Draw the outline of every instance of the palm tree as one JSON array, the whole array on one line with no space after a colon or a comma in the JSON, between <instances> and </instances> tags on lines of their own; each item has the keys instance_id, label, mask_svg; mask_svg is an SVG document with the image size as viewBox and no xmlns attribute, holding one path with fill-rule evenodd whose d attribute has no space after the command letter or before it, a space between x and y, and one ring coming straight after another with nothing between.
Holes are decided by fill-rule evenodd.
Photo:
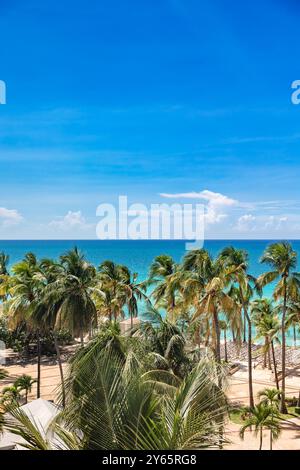
<instances>
[{"instance_id":1,"label":"palm tree","mask_svg":"<svg viewBox=\"0 0 300 470\"><path fill-rule=\"evenodd\" d=\"M1 395L1 403L4 407L13 403L18 403L18 402L20 398L20 394L18 388L14 385L6 387L5 386L2 390Z\"/></svg>"},{"instance_id":2,"label":"palm tree","mask_svg":"<svg viewBox=\"0 0 300 470\"><path fill-rule=\"evenodd\" d=\"M296 332L297 326L299 330L300 316L300 303L298 298L296 301L292 301L288 302L287 306L286 323L286 327L287 331L291 326L293 329L293 336L294 346L296 349L297 345L297 330Z\"/></svg>"},{"instance_id":3,"label":"palm tree","mask_svg":"<svg viewBox=\"0 0 300 470\"><path fill-rule=\"evenodd\" d=\"M133 327L133 318L138 316L138 301L143 300L149 304L149 299L144 292L144 283L137 283L138 273L131 273L128 267L121 265L119 267L120 275L119 294L124 297L124 303L126 304L131 321L131 330Z\"/></svg>"},{"instance_id":4,"label":"palm tree","mask_svg":"<svg viewBox=\"0 0 300 470\"><path fill-rule=\"evenodd\" d=\"M215 352L215 356L218 363L221 363L220 340L220 333L219 314L225 314L229 322L235 322L236 318L236 312L237 306L229 295L225 291L225 285L224 280L220 277L214 277L206 286L204 295L198 302L193 318L195 321L200 315L205 315L207 319L212 321L212 335L213 347Z\"/></svg>"},{"instance_id":5,"label":"palm tree","mask_svg":"<svg viewBox=\"0 0 300 470\"><path fill-rule=\"evenodd\" d=\"M145 348L145 352L144 359L150 363L156 369L167 370L172 372L176 377L183 378L192 370L192 362L186 351L186 339L179 327L165 319L163 319L157 310L151 308L144 314L150 316L152 321L145 322L133 333L133 337L140 339Z\"/></svg>"},{"instance_id":6,"label":"palm tree","mask_svg":"<svg viewBox=\"0 0 300 470\"><path fill-rule=\"evenodd\" d=\"M240 435L241 439L244 439L245 432L249 427L251 431L254 426L254 433L256 437L259 433L259 450L262 450L263 438L263 430L265 429L269 430L272 436L272 440L277 439L280 434L280 427L278 421L274 420L274 410L269 406L262 402L252 408L248 408L249 416L243 425L240 430Z\"/></svg>"},{"instance_id":7,"label":"palm tree","mask_svg":"<svg viewBox=\"0 0 300 470\"><path fill-rule=\"evenodd\" d=\"M121 288L122 284L122 271L121 266L108 259L100 264L99 268L99 272L97 278L99 282L99 288L98 297L101 296L104 298L104 313L107 313L110 321L114 318L115 321L119 316L124 317L123 307L125 302L124 298L123 291ZM103 292L104 296L100 293Z\"/></svg>"},{"instance_id":8,"label":"palm tree","mask_svg":"<svg viewBox=\"0 0 300 470\"><path fill-rule=\"evenodd\" d=\"M299 297L300 278L300 274L293 271L296 267L297 263L297 254L292 248L291 244L287 242L272 243L267 247L261 259L261 262L270 265L273 270L263 274L258 278L258 282L262 287L274 281L279 278L279 280L275 287L273 295L276 300L283 299L281 326L282 346L282 387L280 411L283 413L287 412L285 401L285 381L286 359L286 338L285 334L286 324L287 302L295 299Z\"/></svg>"},{"instance_id":9,"label":"palm tree","mask_svg":"<svg viewBox=\"0 0 300 470\"><path fill-rule=\"evenodd\" d=\"M252 371L252 329L251 318L248 310L250 301L256 287L256 279L247 272L248 266L248 255L246 251L229 246L222 250L219 256L219 261L223 268L225 277L234 282L229 293L231 295L238 301L242 308L244 319L244 340L245 342L246 330L246 325L247 323L248 341L248 373L249 395L249 403L250 407L254 406ZM236 289L235 285L239 286Z\"/></svg>"},{"instance_id":10,"label":"palm tree","mask_svg":"<svg viewBox=\"0 0 300 470\"><path fill-rule=\"evenodd\" d=\"M40 267L36 257L33 253L27 253L22 261L14 265L12 269L13 274L10 292L11 297L6 303L10 326L15 327L21 324L25 324L27 329L35 333L37 342L37 398L41 397L40 396L41 370L41 358L40 325L34 322L32 318L42 293L44 285L41 279Z\"/></svg>"},{"instance_id":11,"label":"palm tree","mask_svg":"<svg viewBox=\"0 0 300 470\"><path fill-rule=\"evenodd\" d=\"M225 315L230 325L238 331L240 326L238 319L238 306L234 300L226 293L227 280L224 276L223 268L218 259L214 260L205 249L191 250L184 258L182 265L182 269L189 274L184 281L183 296L188 296L190 301L194 307L193 321L197 320L200 316L205 316L207 320L207 327L212 324L211 330L207 329L212 338L213 347L217 361L220 363L221 359L220 354L220 335L219 314Z\"/></svg>"},{"instance_id":12,"label":"palm tree","mask_svg":"<svg viewBox=\"0 0 300 470\"><path fill-rule=\"evenodd\" d=\"M165 308L170 320L174 322L176 313L176 298L180 283L179 284L180 273L178 264L174 261L172 257L168 255L160 255L155 258L150 267L149 276L147 285L151 286L154 285L155 287L151 294L154 300L154 305L157 307L163 306Z\"/></svg>"},{"instance_id":13,"label":"palm tree","mask_svg":"<svg viewBox=\"0 0 300 470\"><path fill-rule=\"evenodd\" d=\"M37 381L30 376L25 374L21 375L23 376L18 377L14 383L14 385L17 389L19 392L24 391L25 391L25 404L27 403L28 399L28 393L30 393L33 385L33 384Z\"/></svg>"},{"instance_id":14,"label":"palm tree","mask_svg":"<svg viewBox=\"0 0 300 470\"><path fill-rule=\"evenodd\" d=\"M62 269L57 272L56 279L48 285L43 298L43 304L48 304L48 314L52 319L53 330L64 328L68 329L74 337L80 335L81 345L84 346L84 332L89 330L93 324L96 324L97 319L96 314L97 314L95 305L92 299L92 295L94 288L96 271L94 267L86 261L84 257L76 247L60 257L61 267Z\"/></svg>"},{"instance_id":15,"label":"palm tree","mask_svg":"<svg viewBox=\"0 0 300 470\"><path fill-rule=\"evenodd\" d=\"M274 341L278 341L278 334L280 329L280 325L279 320L276 314L277 309L273 306L273 302L269 299L264 298L254 300L251 305L251 311L253 316L254 322L257 332L257 339L264 338L265 342L264 349L264 367L266 367L266 359L267 353L269 358L269 368L271 368L270 359L270 350L272 354L272 358L274 369L275 380L277 389L279 390L279 381L278 377L277 368L274 345Z\"/></svg>"},{"instance_id":16,"label":"palm tree","mask_svg":"<svg viewBox=\"0 0 300 470\"><path fill-rule=\"evenodd\" d=\"M280 393L278 389L273 389L275 388L270 389L266 388L258 393L258 396L263 404L269 407L271 411L271 419L273 420L277 418L279 409ZM271 430L270 428L270 450L272 450L273 438L272 428Z\"/></svg>"},{"instance_id":17,"label":"palm tree","mask_svg":"<svg viewBox=\"0 0 300 470\"><path fill-rule=\"evenodd\" d=\"M66 408L56 421L54 432L58 434L60 443L64 443L64 448L73 448L91 450L169 450L178 449L193 450L219 446L219 430L226 414L226 401L223 391L217 386L217 374L215 363L203 358L196 368L182 381L167 372L158 375L157 371L145 370L136 356L131 353L122 361L108 349L98 349L95 342L94 347L89 346L78 351L73 358L68 379L68 398ZM14 433L22 436L32 449L46 449L53 448L49 442L40 440L40 434L26 422L17 408L10 408L9 413L15 420L8 419L5 423L5 428Z\"/></svg>"}]
</instances>

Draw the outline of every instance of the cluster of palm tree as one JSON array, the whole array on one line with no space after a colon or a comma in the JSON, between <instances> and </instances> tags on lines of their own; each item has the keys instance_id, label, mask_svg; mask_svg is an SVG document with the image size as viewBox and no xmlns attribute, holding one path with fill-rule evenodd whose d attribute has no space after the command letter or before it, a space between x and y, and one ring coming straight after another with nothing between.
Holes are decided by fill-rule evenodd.
<instances>
[{"instance_id":1,"label":"cluster of palm tree","mask_svg":"<svg viewBox=\"0 0 300 470\"><path fill-rule=\"evenodd\" d=\"M220 373L213 358L205 357L195 362L188 354L181 351L182 360L190 363L190 369L179 370L174 359L176 355L176 337L181 335L179 331L172 331L171 325L163 320L147 335L145 329L130 336L121 335L117 323L111 323L105 326L100 333L83 348L79 349L72 358L65 382L65 394L66 405L51 424L45 435L31 422L23 411L13 403L7 404L4 425L7 430L22 437L25 441L22 445L26 448L44 450L53 449L124 450L129 449L144 450L197 449L221 446L225 441L223 435L224 420L227 412L227 404L224 389L224 375L220 387Z\"/></svg>"},{"instance_id":2,"label":"cluster of palm tree","mask_svg":"<svg viewBox=\"0 0 300 470\"><path fill-rule=\"evenodd\" d=\"M75 338L79 338L82 349L77 352L75 363L81 364L81 356L93 358L97 346L103 349L103 336L99 341L99 320L106 318L111 328L127 315L131 318L131 341L139 350L139 355L133 347L124 357L119 331L106 338L109 344L117 347L120 364L113 367L124 380L123 365L127 372L133 363L142 362L141 367L147 369L147 387L152 370L159 371L159 385L155 385L154 390L177 390L197 366L204 351L212 350L218 378L217 387L222 390L223 361L230 359L225 348L225 357L221 357L221 335L229 332L236 344L247 342L249 386L249 406L253 411L255 407L252 380L252 358L253 332L256 328L256 339L263 340L264 364L274 368L277 391L279 388L279 375L273 345L280 340L282 352L280 399L280 411L285 413L286 330L292 326L295 333L299 322L300 288L300 274L296 272L297 255L289 242L269 244L260 261L273 269L256 278L249 273L248 252L231 246L223 249L215 258L206 249L198 249L187 252L180 264L167 255L157 256L150 267L148 279L139 283L137 274L132 272L125 266L106 260L96 269L76 248L61 256L58 262L49 259L37 260L34 254L28 253L21 262L14 265L10 276L6 267L7 257L0 256L1 275L0 292L12 329L21 323L36 334L38 359L37 396L40 397L40 369L41 351L39 338L44 331L52 331L61 375L62 405L69 410L73 400L77 381L73 382L75 372L71 362L70 370L74 372L65 380L56 333L62 328L67 328ZM146 306L144 317L150 316L151 320L143 323L140 328L133 328L133 318L138 316L142 300ZM268 283L274 283L273 301L261 298L263 289ZM91 366L78 387L92 380ZM144 383L137 388L134 393L144 395ZM86 334L90 340L85 347L84 338ZM71 429L82 429L78 422ZM82 406L83 402L78 400L75 405ZM160 397L160 404L166 400Z\"/></svg>"},{"instance_id":3,"label":"cluster of palm tree","mask_svg":"<svg viewBox=\"0 0 300 470\"><path fill-rule=\"evenodd\" d=\"M279 421L280 417L279 408L279 400L280 394L278 390L274 388L270 389L267 388L259 392L258 397L260 399L259 403L252 408L246 409L247 416L240 430L240 438L244 440L245 432L248 429L254 432L255 436L259 435L259 450L262 450L263 440L263 431L268 430L270 434L270 451L273 447L273 441L280 437L281 429Z\"/></svg>"},{"instance_id":4,"label":"cluster of palm tree","mask_svg":"<svg viewBox=\"0 0 300 470\"><path fill-rule=\"evenodd\" d=\"M19 403L22 398L25 405L28 401L28 394L31 392L33 384L37 381L27 374L23 374L17 378L11 386L4 387L1 392L0 397L0 403L6 406L10 403L15 402ZM1 374L0 370L0 380L6 378L9 374ZM22 392L24 392L24 396L22 396Z\"/></svg>"}]
</instances>

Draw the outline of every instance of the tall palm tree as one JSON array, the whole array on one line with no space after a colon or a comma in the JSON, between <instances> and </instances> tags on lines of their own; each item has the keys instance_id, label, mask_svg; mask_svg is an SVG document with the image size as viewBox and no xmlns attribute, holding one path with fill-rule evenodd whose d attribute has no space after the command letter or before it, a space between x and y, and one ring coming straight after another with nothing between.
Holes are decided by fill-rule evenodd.
<instances>
[{"instance_id":1,"label":"tall palm tree","mask_svg":"<svg viewBox=\"0 0 300 470\"><path fill-rule=\"evenodd\" d=\"M275 300L283 299L281 325L282 347L282 387L280 411L285 414L287 411L285 400L285 382L286 360L286 321L287 305L288 301L299 297L300 278L300 274L294 271L297 265L297 254L293 249L291 244L287 242L272 243L266 248L260 262L271 266L273 270L263 274L258 278L258 282L262 287L274 281L279 278L273 293Z\"/></svg>"},{"instance_id":2,"label":"tall palm tree","mask_svg":"<svg viewBox=\"0 0 300 470\"><path fill-rule=\"evenodd\" d=\"M56 279L48 285L43 298L43 303L48 305L48 313L52 319L53 330L64 328L68 329L74 336L80 336L81 345L84 346L84 332L89 330L93 324L97 322L97 314L95 305L92 299L92 294L95 289L95 280L96 270L90 263L86 261L83 254L82 255L76 247L60 257L61 270L57 272Z\"/></svg>"},{"instance_id":3,"label":"tall palm tree","mask_svg":"<svg viewBox=\"0 0 300 470\"><path fill-rule=\"evenodd\" d=\"M131 330L133 327L133 318L138 316L138 302L142 300L149 304L149 300L148 296L144 292L145 287L144 283L137 282L138 274L136 273L132 274L127 266L122 265L119 267L120 273L120 281L119 288L120 296L124 295L124 303L126 304L131 321Z\"/></svg>"},{"instance_id":4,"label":"tall palm tree","mask_svg":"<svg viewBox=\"0 0 300 470\"><path fill-rule=\"evenodd\" d=\"M294 346L296 349L297 345L297 326L299 331L300 319L300 299L295 300L297 301L292 301L288 302L287 306L286 321L286 327L287 331L291 326L293 330L293 336Z\"/></svg>"},{"instance_id":5,"label":"tall palm tree","mask_svg":"<svg viewBox=\"0 0 300 470\"><path fill-rule=\"evenodd\" d=\"M37 341L37 398L41 397L40 396L41 370L41 326L33 320L33 315L36 309L44 287L43 281L41 279L39 262L33 253L27 253L22 261L14 265L12 269L13 274L10 292L11 297L6 304L9 319L9 323L13 328L23 323L29 331L35 332Z\"/></svg>"},{"instance_id":6,"label":"tall palm tree","mask_svg":"<svg viewBox=\"0 0 300 470\"><path fill-rule=\"evenodd\" d=\"M265 429L269 430L272 436L272 441L278 438L280 434L281 430L277 420L274 420L274 410L269 406L262 402L253 407L249 409L249 417L245 421L243 425L240 430L240 435L241 439L244 439L245 432L249 427L251 431L254 426L254 435L256 436L259 434L259 450L262 450L263 438L263 430Z\"/></svg>"},{"instance_id":7,"label":"tall palm tree","mask_svg":"<svg viewBox=\"0 0 300 470\"><path fill-rule=\"evenodd\" d=\"M225 315L230 325L239 330L240 326L238 319L238 306L234 300L226 293L227 280L224 276L223 267L218 258L215 261L205 249L189 251L184 258L182 265L182 269L190 274L186 279L184 283L183 295L186 295L186 289L195 310L191 321L197 320L201 316L207 317L207 326L212 325L210 333L211 334L213 347L217 361L220 363L221 359L220 350L220 335L219 314Z\"/></svg>"},{"instance_id":8,"label":"tall palm tree","mask_svg":"<svg viewBox=\"0 0 300 470\"><path fill-rule=\"evenodd\" d=\"M119 265L110 260L106 260L100 264L99 268L99 272L97 276L99 287L99 291L104 293L104 306L108 308L103 309L108 315L110 321L115 320L120 317L124 316L123 308L125 303L123 290L121 287L123 283L121 265ZM105 303L105 297L109 301ZM102 294L99 292L101 298Z\"/></svg>"},{"instance_id":9,"label":"tall palm tree","mask_svg":"<svg viewBox=\"0 0 300 470\"><path fill-rule=\"evenodd\" d=\"M149 277L147 285L150 286L156 286L152 292L151 295L154 300L154 305L157 307L164 307L170 320L175 322L177 314L176 305L177 307L177 297L180 284L180 276L179 265L175 262L171 256L162 254L156 257L150 266Z\"/></svg>"},{"instance_id":10,"label":"tall palm tree","mask_svg":"<svg viewBox=\"0 0 300 470\"><path fill-rule=\"evenodd\" d=\"M259 339L263 338L265 340L264 351L265 357L264 362L264 366L266 366L266 354L270 355L270 351L271 351L274 370L275 380L277 389L279 390L279 382L277 370L277 366L275 352L274 343L275 341L279 342L278 338L278 334L280 330L280 323L276 313L277 309L273 305L272 299L263 298L254 300L251 305L251 311L256 329L257 333L257 338ZM270 358L269 361L270 364Z\"/></svg>"},{"instance_id":11,"label":"tall palm tree","mask_svg":"<svg viewBox=\"0 0 300 470\"><path fill-rule=\"evenodd\" d=\"M247 342L248 350L248 373L249 395L249 403L250 407L254 407L254 405L252 371L252 329L251 318L249 314L249 304L254 292L256 285L256 279L247 272L248 268L248 255L246 251L229 246L223 249L220 254L218 259L224 270L224 276L235 283L232 287L231 293L234 293L234 297L240 304L242 308L244 319L244 340L245 342L246 328L247 323L248 340Z\"/></svg>"}]
</instances>

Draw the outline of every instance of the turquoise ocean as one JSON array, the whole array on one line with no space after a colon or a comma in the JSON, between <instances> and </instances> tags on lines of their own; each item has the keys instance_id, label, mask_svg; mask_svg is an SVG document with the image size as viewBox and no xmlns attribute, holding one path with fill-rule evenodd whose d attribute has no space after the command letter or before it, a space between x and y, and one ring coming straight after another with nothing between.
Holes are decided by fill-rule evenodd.
<instances>
[{"instance_id":1,"label":"turquoise ocean","mask_svg":"<svg viewBox=\"0 0 300 470\"><path fill-rule=\"evenodd\" d=\"M22 259L25 253L32 252L36 254L38 258L52 258L56 259L63 253L76 246L83 252L88 260L97 266L103 261L108 259L118 263L125 264L134 272L139 274L138 280L142 281L147 278L148 270L153 259L160 254L167 254L171 256L178 262L180 261L186 252L185 246L186 242L181 240L63 240L2 240L0 243L0 250L8 254L10 258L10 267L15 263ZM258 276L269 268L265 265L262 265L259 260L266 246L275 240L205 240L204 246L213 256L217 255L225 246L233 245L237 248L246 250L249 255L249 271L252 275ZM291 241L293 248L297 251L299 261L298 268L300 271L300 240ZM264 291L264 295L268 297L272 295L272 285L268 285Z\"/></svg>"}]
</instances>

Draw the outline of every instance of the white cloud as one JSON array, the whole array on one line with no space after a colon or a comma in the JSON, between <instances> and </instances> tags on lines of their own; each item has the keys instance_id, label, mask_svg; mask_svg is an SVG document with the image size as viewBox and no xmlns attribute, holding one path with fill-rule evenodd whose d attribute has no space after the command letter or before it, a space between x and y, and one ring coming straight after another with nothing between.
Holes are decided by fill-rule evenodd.
<instances>
[{"instance_id":1,"label":"white cloud","mask_svg":"<svg viewBox=\"0 0 300 470\"><path fill-rule=\"evenodd\" d=\"M62 217L58 217L54 220L49 223L49 226L55 228L65 231L70 229L81 230L90 229L92 225L87 223L85 218L82 214L81 211L69 211L66 215Z\"/></svg>"},{"instance_id":2,"label":"white cloud","mask_svg":"<svg viewBox=\"0 0 300 470\"><path fill-rule=\"evenodd\" d=\"M234 228L239 232L253 232L262 233L269 234L273 234L285 228L288 221L288 216L276 216L272 215L268 216L264 215L253 216L252 214L245 214L238 218L237 222Z\"/></svg>"},{"instance_id":3,"label":"white cloud","mask_svg":"<svg viewBox=\"0 0 300 470\"><path fill-rule=\"evenodd\" d=\"M189 199L200 199L205 200L216 205L225 205L230 206L234 205L239 202L225 195L208 190L204 190L199 192L177 193L160 193L160 196L166 198Z\"/></svg>"},{"instance_id":4,"label":"white cloud","mask_svg":"<svg viewBox=\"0 0 300 470\"><path fill-rule=\"evenodd\" d=\"M251 214L245 214L240 217L239 217L237 221L236 228L239 232L246 232L255 230L256 227L255 222L256 224L256 217Z\"/></svg>"},{"instance_id":5,"label":"white cloud","mask_svg":"<svg viewBox=\"0 0 300 470\"><path fill-rule=\"evenodd\" d=\"M206 224L211 224L218 223L225 219L228 216L227 211L230 208L239 204L238 201L220 193L216 193L207 189L199 192L177 193L160 193L160 196L165 198L188 199L199 199L205 202L205 206L206 210L205 217Z\"/></svg>"},{"instance_id":6,"label":"white cloud","mask_svg":"<svg viewBox=\"0 0 300 470\"><path fill-rule=\"evenodd\" d=\"M23 219L22 215L16 210L14 209L9 209L2 207L0 207L0 223L1 221L3 226L10 226L19 224Z\"/></svg>"}]
</instances>

